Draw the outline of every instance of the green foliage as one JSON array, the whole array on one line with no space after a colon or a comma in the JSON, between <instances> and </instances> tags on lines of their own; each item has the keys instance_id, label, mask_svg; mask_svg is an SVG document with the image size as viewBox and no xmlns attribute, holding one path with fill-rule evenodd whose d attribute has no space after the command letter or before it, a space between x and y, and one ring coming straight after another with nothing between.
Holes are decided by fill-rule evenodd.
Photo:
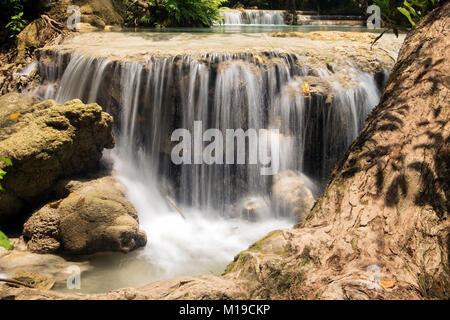
<instances>
[{"instance_id":1,"label":"green foliage","mask_svg":"<svg viewBox=\"0 0 450 320\"><path fill-rule=\"evenodd\" d=\"M219 12L219 8L226 0L147 0L145 8L139 7L134 3L128 0L125 0L128 10L129 15L128 19L128 23L135 26L166 27L176 26L181 27L207 27L212 25L215 20L220 20Z\"/></svg>"},{"instance_id":2,"label":"green foliage","mask_svg":"<svg viewBox=\"0 0 450 320\"><path fill-rule=\"evenodd\" d=\"M388 29L389 28L395 32L407 30L415 25L422 18L440 5L440 0L405 0L401 6L392 6L389 0L374 0L373 3L380 7L382 19Z\"/></svg>"},{"instance_id":3,"label":"green foliage","mask_svg":"<svg viewBox=\"0 0 450 320\"><path fill-rule=\"evenodd\" d=\"M0 247L3 247L7 249L8 250L12 250L14 247L9 241L8 237L1 231L0 232Z\"/></svg>"},{"instance_id":4,"label":"green foliage","mask_svg":"<svg viewBox=\"0 0 450 320\"><path fill-rule=\"evenodd\" d=\"M21 12L16 15L12 16L10 22L6 24L5 28L11 31L10 32L11 37L13 37L19 33L24 29L28 22L23 18L23 12Z\"/></svg>"},{"instance_id":5,"label":"green foliage","mask_svg":"<svg viewBox=\"0 0 450 320\"><path fill-rule=\"evenodd\" d=\"M415 24L427 14L439 6L438 0L408 0L410 1L405 0L402 7L398 7L397 10L403 14L408 20L411 26L415 26Z\"/></svg>"},{"instance_id":6,"label":"green foliage","mask_svg":"<svg viewBox=\"0 0 450 320\"><path fill-rule=\"evenodd\" d=\"M395 1L385 0L374 0L373 3L381 8L381 16L386 28L375 40L373 44L377 42L384 34L386 32L392 30L398 37L399 31L409 31L419 21L430 12L441 5L444 2L440 0L404 0L401 6L395 6Z\"/></svg>"},{"instance_id":7,"label":"green foliage","mask_svg":"<svg viewBox=\"0 0 450 320\"><path fill-rule=\"evenodd\" d=\"M0 158L0 162L6 163L7 165L12 166L12 161L8 158ZM4 176L8 173L7 172L0 168L0 180L3 180ZM0 185L0 191L3 191L3 188L1 184Z\"/></svg>"},{"instance_id":8,"label":"green foliage","mask_svg":"<svg viewBox=\"0 0 450 320\"><path fill-rule=\"evenodd\" d=\"M23 18L24 12L24 8L23 3L27 1L15 0L0 0L0 26L5 29L5 30L10 37L13 37L23 30L26 25L27 21Z\"/></svg>"}]
</instances>

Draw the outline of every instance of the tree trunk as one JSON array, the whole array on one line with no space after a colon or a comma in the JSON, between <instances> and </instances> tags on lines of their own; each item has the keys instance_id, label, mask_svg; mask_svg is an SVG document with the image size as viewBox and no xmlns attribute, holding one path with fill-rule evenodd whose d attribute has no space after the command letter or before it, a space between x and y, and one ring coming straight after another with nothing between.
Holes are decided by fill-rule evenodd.
<instances>
[{"instance_id":1,"label":"tree trunk","mask_svg":"<svg viewBox=\"0 0 450 320\"><path fill-rule=\"evenodd\" d=\"M317 202L306 222L294 229L283 231L264 240L259 246L263 248L261 253L247 258L245 265L240 267L242 278L256 276L263 285L254 289L252 297L274 297L311 299L319 297L329 299L381 299L450 298L449 254L450 160L450 58L448 54L450 45L450 3L446 3L421 20L406 38L380 103L370 116L365 127L346 155L335 168L327 189ZM288 257L265 250L265 243L271 244L268 248L280 247L289 252ZM289 277L289 286L284 290L282 280ZM274 267L280 276L274 278ZM257 264L255 268L248 267Z\"/></svg>"}]
</instances>

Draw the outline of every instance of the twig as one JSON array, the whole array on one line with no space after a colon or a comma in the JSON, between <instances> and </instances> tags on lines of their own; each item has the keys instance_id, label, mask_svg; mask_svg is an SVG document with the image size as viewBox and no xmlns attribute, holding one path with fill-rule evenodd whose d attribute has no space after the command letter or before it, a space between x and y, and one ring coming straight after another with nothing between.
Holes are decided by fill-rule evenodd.
<instances>
[{"instance_id":1,"label":"twig","mask_svg":"<svg viewBox=\"0 0 450 320\"><path fill-rule=\"evenodd\" d=\"M181 216L185 221L186 219L185 217L181 211L172 199L168 196L166 196L167 201L172 205Z\"/></svg>"},{"instance_id":2,"label":"twig","mask_svg":"<svg viewBox=\"0 0 450 320\"><path fill-rule=\"evenodd\" d=\"M4 282L16 285L23 286L30 288L36 288L36 287L30 284L29 284L19 281L11 279L4 279L0 278L0 282Z\"/></svg>"}]
</instances>

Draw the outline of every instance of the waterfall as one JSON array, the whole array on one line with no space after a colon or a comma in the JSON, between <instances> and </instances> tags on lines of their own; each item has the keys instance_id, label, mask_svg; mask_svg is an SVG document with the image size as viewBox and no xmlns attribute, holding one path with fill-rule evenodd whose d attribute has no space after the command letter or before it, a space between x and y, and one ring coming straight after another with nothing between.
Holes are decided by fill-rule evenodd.
<instances>
[{"instance_id":1,"label":"waterfall","mask_svg":"<svg viewBox=\"0 0 450 320\"><path fill-rule=\"evenodd\" d=\"M39 67L44 85L40 93L43 98L53 98L62 103L70 99L79 98L86 102L97 102L114 115L117 123L118 151L132 155L143 154L142 158L151 159L153 175L165 178L165 191L185 205L224 213L242 197L266 194L270 186L270 180L260 174L257 166L219 165L196 164L176 166L170 161L171 147L170 135L176 128L183 128L193 132L195 121L202 121L202 131L215 127L223 132L227 129L255 129L280 128L281 169L300 171L320 183L325 184L333 166L344 153L363 127L366 117L379 100L380 91L373 75L365 74L349 66L357 86L346 88L340 83L332 80L331 73L325 69L313 70L302 64L302 57L295 55L282 55L270 54L264 58L268 63L262 63L263 58L250 54L227 54L205 55L197 59L189 56L160 58L153 57L144 63L111 61L73 54L53 59L54 66L45 64L48 59L42 59ZM326 81L333 94L331 99L325 95L304 96L301 89L304 80L314 73Z\"/></svg>"},{"instance_id":2,"label":"waterfall","mask_svg":"<svg viewBox=\"0 0 450 320\"><path fill-rule=\"evenodd\" d=\"M145 250L160 274L155 279L184 274L219 270L237 252L269 231L288 226L293 222L270 204L271 176L261 176L258 165L218 165L196 164L176 166L171 160L171 133L181 127L194 133L194 121L201 121L203 133L209 128L225 129L279 129L280 171L291 170L302 173L309 186L318 185L324 186L333 167L363 127L366 117L380 98L380 88L373 75L362 72L348 64L347 76L353 79L351 85L338 82L331 71L309 67L301 55L293 54L206 54L199 56L150 57L140 62L118 61L89 57L74 53L60 54L51 50L41 53L38 69L42 82L34 93L41 98L52 98L61 103L77 97L85 102L96 102L115 117L117 147L109 155L113 160L120 179L128 188L128 196L138 210L141 225L149 234L149 245ZM263 202L266 209L260 211L264 218L258 223L229 219L241 217L241 208L244 201ZM305 96L301 85L316 78L328 86L329 94L314 93ZM188 217L188 221L184 221L170 208L164 198L167 194L174 199Z\"/></svg>"},{"instance_id":3,"label":"waterfall","mask_svg":"<svg viewBox=\"0 0 450 320\"><path fill-rule=\"evenodd\" d=\"M224 10L219 14L223 19L223 24L226 25L285 25L284 17L284 13L282 11L270 10Z\"/></svg>"}]
</instances>

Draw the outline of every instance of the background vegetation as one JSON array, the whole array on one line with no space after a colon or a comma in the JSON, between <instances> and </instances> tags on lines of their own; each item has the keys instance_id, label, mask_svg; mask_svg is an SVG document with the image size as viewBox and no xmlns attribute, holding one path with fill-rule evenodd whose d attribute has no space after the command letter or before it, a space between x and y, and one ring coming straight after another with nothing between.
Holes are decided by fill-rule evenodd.
<instances>
[{"instance_id":1,"label":"background vegetation","mask_svg":"<svg viewBox=\"0 0 450 320\"><path fill-rule=\"evenodd\" d=\"M219 14L219 8L226 0L149 0L138 4L134 1L128 0L123 0L128 7L127 21L128 25L155 27L207 27L212 25L214 21L220 19Z\"/></svg>"},{"instance_id":2,"label":"background vegetation","mask_svg":"<svg viewBox=\"0 0 450 320\"><path fill-rule=\"evenodd\" d=\"M212 25L215 20L219 20L220 7L241 8L257 7L261 9L271 9L286 10L292 12L296 10L311 11L316 11L321 14L355 14L366 15L366 9L368 5L373 4L380 6L384 24L387 28L396 32L410 28L429 12L444 2L446 0L407 0L403 1L391 0L115 0L123 3L127 9L124 17L128 26L155 27L207 27ZM39 16L43 11L42 5L45 1L35 0L0 0L0 40L7 45L2 46L3 51L8 47L8 43L12 43L16 35L30 22Z\"/></svg>"}]
</instances>

